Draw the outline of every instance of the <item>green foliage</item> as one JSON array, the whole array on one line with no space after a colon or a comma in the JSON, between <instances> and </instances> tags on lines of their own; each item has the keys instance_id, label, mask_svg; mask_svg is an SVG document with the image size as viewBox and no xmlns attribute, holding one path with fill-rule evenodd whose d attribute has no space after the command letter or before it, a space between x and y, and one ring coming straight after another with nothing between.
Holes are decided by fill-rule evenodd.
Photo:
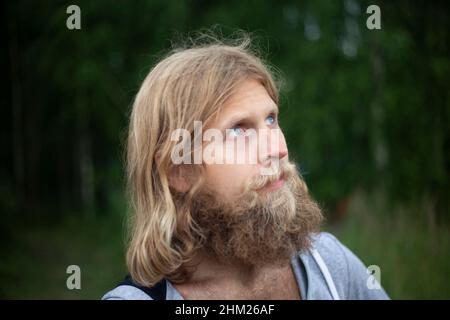
<instances>
[{"instance_id":1,"label":"green foliage","mask_svg":"<svg viewBox=\"0 0 450 320\"><path fill-rule=\"evenodd\" d=\"M384 198L378 194L369 196L358 191L349 207L349 217L346 221L331 227L329 231L333 233L361 259L367 265L378 265L381 270L381 284L392 299L450 299L450 233L448 227L439 225L432 226L427 221L427 217L422 214L432 208L425 202L418 208L406 207L397 207L393 216L389 219L380 219L384 211L389 209ZM411 211L420 218L411 219Z\"/></svg>"}]
</instances>

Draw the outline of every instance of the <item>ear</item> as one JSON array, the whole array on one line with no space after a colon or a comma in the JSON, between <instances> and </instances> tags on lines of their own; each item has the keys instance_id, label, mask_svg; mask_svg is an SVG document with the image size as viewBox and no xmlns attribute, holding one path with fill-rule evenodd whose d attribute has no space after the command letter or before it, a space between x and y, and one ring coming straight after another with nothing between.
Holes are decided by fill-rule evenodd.
<instances>
[{"instance_id":1,"label":"ear","mask_svg":"<svg viewBox=\"0 0 450 320\"><path fill-rule=\"evenodd\" d=\"M171 169L168 175L169 184L172 188L181 193L185 193L191 188L191 184L188 177L189 177L188 169L184 166L180 165L177 165Z\"/></svg>"},{"instance_id":2,"label":"ear","mask_svg":"<svg viewBox=\"0 0 450 320\"><path fill-rule=\"evenodd\" d=\"M188 178L188 168L182 165L177 165L173 167L170 170L168 174L168 178L169 186L178 192L183 193L187 192L191 186L191 185ZM155 156L156 167L160 165L160 155L157 153Z\"/></svg>"},{"instance_id":3,"label":"ear","mask_svg":"<svg viewBox=\"0 0 450 320\"><path fill-rule=\"evenodd\" d=\"M177 165L173 167L172 167L169 172L168 174L169 186L179 192L184 193L188 191L190 187L188 176L187 168L182 165ZM155 159L156 165L157 166L159 167L161 163L161 157L158 151L155 155Z\"/></svg>"}]
</instances>

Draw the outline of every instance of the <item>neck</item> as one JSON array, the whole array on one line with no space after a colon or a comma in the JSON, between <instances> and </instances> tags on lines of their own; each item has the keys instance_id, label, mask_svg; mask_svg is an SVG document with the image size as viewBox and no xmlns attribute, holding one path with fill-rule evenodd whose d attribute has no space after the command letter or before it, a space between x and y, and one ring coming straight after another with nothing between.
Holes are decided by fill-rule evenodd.
<instances>
[{"instance_id":1,"label":"neck","mask_svg":"<svg viewBox=\"0 0 450 320\"><path fill-rule=\"evenodd\" d=\"M219 283L223 281L233 282L242 287L253 287L261 278L271 274L285 271L288 268L290 268L290 261L280 265L246 265L236 262L223 263L212 257L202 253L198 253L186 267L193 271L189 279L185 284L190 284L203 285L211 283Z\"/></svg>"}]
</instances>

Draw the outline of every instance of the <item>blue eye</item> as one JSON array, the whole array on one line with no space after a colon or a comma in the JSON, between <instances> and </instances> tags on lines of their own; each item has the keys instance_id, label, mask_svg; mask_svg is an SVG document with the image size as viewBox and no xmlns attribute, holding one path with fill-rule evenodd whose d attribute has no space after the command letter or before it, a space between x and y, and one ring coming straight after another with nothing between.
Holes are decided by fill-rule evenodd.
<instances>
[{"instance_id":1,"label":"blue eye","mask_svg":"<svg viewBox=\"0 0 450 320\"><path fill-rule=\"evenodd\" d=\"M230 129L229 130L230 134L234 136L239 136L243 134L244 134L245 130L241 127L243 126L236 126Z\"/></svg>"},{"instance_id":2,"label":"blue eye","mask_svg":"<svg viewBox=\"0 0 450 320\"><path fill-rule=\"evenodd\" d=\"M269 125L273 125L276 121L276 117L273 115L269 115L266 119L266 123Z\"/></svg>"}]
</instances>

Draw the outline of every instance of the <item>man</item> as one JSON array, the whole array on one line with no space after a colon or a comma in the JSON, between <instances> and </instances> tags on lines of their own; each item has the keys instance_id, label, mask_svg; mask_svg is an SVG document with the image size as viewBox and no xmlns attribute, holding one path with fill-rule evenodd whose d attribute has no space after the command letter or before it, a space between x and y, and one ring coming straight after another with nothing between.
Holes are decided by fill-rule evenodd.
<instances>
[{"instance_id":1,"label":"man","mask_svg":"<svg viewBox=\"0 0 450 320\"><path fill-rule=\"evenodd\" d=\"M146 77L136 97L131 115L127 149L127 163L128 183L133 212L127 258L130 276L121 284L105 295L104 299L388 299L386 293L371 277L360 260L331 234L319 233L322 216L319 206L309 195L306 184L289 158L287 144L278 123L278 90L271 74L265 64L249 50L250 40L244 39L239 45L226 45L219 42L177 50L159 62Z\"/></svg>"}]
</instances>

